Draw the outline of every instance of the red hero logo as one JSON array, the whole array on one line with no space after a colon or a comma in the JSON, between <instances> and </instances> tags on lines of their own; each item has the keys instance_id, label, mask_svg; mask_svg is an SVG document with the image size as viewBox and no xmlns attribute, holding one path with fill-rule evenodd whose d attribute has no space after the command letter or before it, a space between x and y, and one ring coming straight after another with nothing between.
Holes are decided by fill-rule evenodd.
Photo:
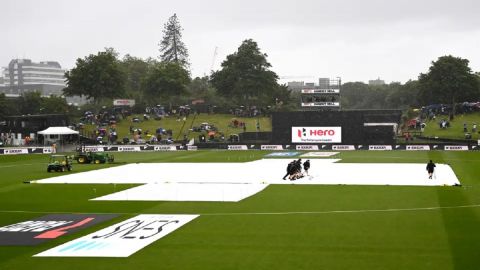
<instances>
[{"instance_id":1,"label":"red hero logo","mask_svg":"<svg viewBox=\"0 0 480 270\"><path fill-rule=\"evenodd\" d=\"M335 130L331 129L322 129L314 130L316 129L312 129L308 131L310 137L311 136L334 136L335 134ZM307 136L307 130L304 128L297 130L298 137L303 137Z\"/></svg>"}]
</instances>

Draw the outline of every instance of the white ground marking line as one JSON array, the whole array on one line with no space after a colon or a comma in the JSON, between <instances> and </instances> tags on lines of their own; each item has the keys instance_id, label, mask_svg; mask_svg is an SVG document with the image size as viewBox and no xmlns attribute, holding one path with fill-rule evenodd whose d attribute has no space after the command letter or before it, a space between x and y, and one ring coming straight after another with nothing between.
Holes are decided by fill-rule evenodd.
<instances>
[{"instance_id":1,"label":"white ground marking line","mask_svg":"<svg viewBox=\"0 0 480 270\"><path fill-rule=\"evenodd\" d=\"M12 167L23 166L34 165L45 164L43 163L35 163L33 164L22 164L10 165L0 166L0 168L7 168Z\"/></svg>"},{"instance_id":2,"label":"white ground marking line","mask_svg":"<svg viewBox=\"0 0 480 270\"><path fill-rule=\"evenodd\" d=\"M371 213L394 212L422 211L429 211L447 209L475 208L480 207L480 204L474 204L472 205L446 206L431 207L409 208L401 208L379 209L369 209L347 210L316 211L306 211L284 212L247 212L217 213L194 213L203 216L224 216L247 215L306 215L329 214L337 214L360 213ZM0 213L18 213L41 214L71 213L74 214L84 214L84 212L77 212L61 211L57 212L43 211L34 211L12 210L0 210ZM128 215L132 215L147 214L143 212L107 212L109 213L99 212L95 213L89 212L89 214L111 214ZM191 214L189 213L180 213L183 214Z\"/></svg>"}]
</instances>

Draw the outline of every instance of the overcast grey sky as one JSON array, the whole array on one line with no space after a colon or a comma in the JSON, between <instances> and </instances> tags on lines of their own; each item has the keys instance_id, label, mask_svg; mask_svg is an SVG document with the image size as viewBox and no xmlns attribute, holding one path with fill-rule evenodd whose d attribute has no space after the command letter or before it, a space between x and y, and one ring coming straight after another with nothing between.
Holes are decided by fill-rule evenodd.
<instances>
[{"instance_id":1,"label":"overcast grey sky","mask_svg":"<svg viewBox=\"0 0 480 270\"><path fill-rule=\"evenodd\" d=\"M420 72L426 72L432 61L443 55L449 54L469 59L472 70L480 72L480 0L398 0L394 1L368 0L288 0L205 0L201 1L105 0L1 0L0 24L1 28L0 66L6 66L12 58L29 58L34 61L55 60L68 69L74 67L76 59L99 51L106 47L114 47L122 56L128 54L142 58L159 56L158 43L161 39L163 26L170 16L176 13L184 30L183 39L189 50L192 76L202 76L209 73L213 61L216 70L228 54L234 53L243 40L251 38L257 41L262 51L266 53L274 71L281 76L313 76L313 78L292 78L291 80L311 81L319 77L342 77L343 81L366 81L379 77L389 82L416 79ZM218 47L218 55L213 59L215 47Z\"/></svg>"}]
</instances>

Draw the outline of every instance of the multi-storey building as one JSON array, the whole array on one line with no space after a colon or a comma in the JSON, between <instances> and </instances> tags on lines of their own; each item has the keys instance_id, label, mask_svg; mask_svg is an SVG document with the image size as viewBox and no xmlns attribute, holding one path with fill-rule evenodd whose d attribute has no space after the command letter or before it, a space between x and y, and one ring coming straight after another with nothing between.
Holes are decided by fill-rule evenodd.
<instances>
[{"instance_id":1,"label":"multi-storey building","mask_svg":"<svg viewBox=\"0 0 480 270\"><path fill-rule=\"evenodd\" d=\"M48 61L37 63L33 62L29 59L12 59L8 66L3 72L4 86L0 88L0 92L8 94L22 94L26 92L31 92L35 91L40 93L45 96L56 95L62 95L62 89L66 86L64 74L66 70L63 70L58 62Z\"/></svg>"}]
</instances>

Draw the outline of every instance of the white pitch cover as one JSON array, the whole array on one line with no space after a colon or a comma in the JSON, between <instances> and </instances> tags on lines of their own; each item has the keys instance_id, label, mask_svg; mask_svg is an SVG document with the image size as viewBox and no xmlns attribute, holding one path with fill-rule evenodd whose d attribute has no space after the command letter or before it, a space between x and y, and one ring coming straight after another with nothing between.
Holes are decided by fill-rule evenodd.
<instances>
[{"instance_id":1,"label":"white pitch cover","mask_svg":"<svg viewBox=\"0 0 480 270\"><path fill-rule=\"evenodd\" d=\"M197 215L142 214L93 233L40 253L33 257L128 257L139 250L174 231L199 216Z\"/></svg>"}]
</instances>

